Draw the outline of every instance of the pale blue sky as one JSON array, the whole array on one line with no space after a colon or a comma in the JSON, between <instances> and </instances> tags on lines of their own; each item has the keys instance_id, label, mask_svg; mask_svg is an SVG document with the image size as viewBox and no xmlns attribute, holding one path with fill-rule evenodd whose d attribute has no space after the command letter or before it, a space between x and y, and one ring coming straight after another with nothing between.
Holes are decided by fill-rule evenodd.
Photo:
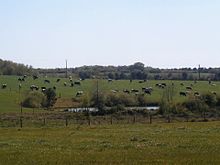
<instances>
[{"instance_id":1,"label":"pale blue sky","mask_svg":"<svg viewBox=\"0 0 220 165\"><path fill-rule=\"evenodd\" d=\"M38 67L48 68L53 67L64 67L65 63L65 59L67 59L70 67L86 65L129 65L138 61L143 62L146 66L150 66L163 68L180 67L195 67L199 64L205 67L220 67L220 0L34 0L0 0L0 58L14 61Z\"/></svg>"}]
</instances>

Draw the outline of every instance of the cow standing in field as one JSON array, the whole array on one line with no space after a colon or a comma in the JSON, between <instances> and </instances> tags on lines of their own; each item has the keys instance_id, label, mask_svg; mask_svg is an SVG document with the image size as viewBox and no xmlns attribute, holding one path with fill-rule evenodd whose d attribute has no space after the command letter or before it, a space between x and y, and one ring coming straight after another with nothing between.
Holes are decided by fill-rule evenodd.
<instances>
[{"instance_id":1,"label":"cow standing in field","mask_svg":"<svg viewBox=\"0 0 220 165\"><path fill-rule=\"evenodd\" d=\"M2 89L5 89L7 86L7 84L2 84Z\"/></svg>"},{"instance_id":2,"label":"cow standing in field","mask_svg":"<svg viewBox=\"0 0 220 165\"><path fill-rule=\"evenodd\" d=\"M39 79L38 78L38 76L34 75L33 76L33 80Z\"/></svg>"},{"instance_id":3,"label":"cow standing in field","mask_svg":"<svg viewBox=\"0 0 220 165\"><path fill-rule=\"evenodd\" d=\"M56 81L58 83L60 81L59 77Z\"/></svg>"},{"instance_id":4,"label":"cow standing in field","mask_svg":"<svg viewBox=\"0 0 220 165\"><path fill-rule=\"evenodd\" d=\"M180 96L187 96L187 93L185 92L179 92Z\"/></svg>"},{"instance_id":5,"label":"cow standing in field","mask_svg":"<svg viewBox=\"0 0 220 165\"><path fill-rule=\"evenodd\" d=\"M130 91L128 89L124 89L123 92L125 93L130 94Z\"/></svg>"},{"instance_id":6,"label":"cow standing in field","mask_svg":"<svg viewBox=\"0 0 220 165\"><path fill-rule=\"evenodd\" d=\"M82 84L78 81L75 81L74 84L76 85L80 85Z\"/></svg>"},{"instance_id":7,"label":"cow standing in field","mask_svg":"<svg viewBox=\"0 0 220 165\"><path fill-rule=\"evenodd\" d=\"M44 92L46 91L46 87L41 87L41 91Z\"/></svg>"},{"instance_id":8,"label":"cow standing in field","mask_svg":"<svg viewBox=\"0 0 220 165\"><path fill-rule=\"evenodd\" d=\"M193 90L192 87L188 86L185 88L188 90Z\"/></svg>"},{"instance_id":9,"label":"cow standing in field","mask_svg":"<svg viewBox=\"0 0 220 165\"><path fill-rule=\"evenodd\" d=\"M76 96L77 97L81 96L83 93L83 91L77 91Z\"/></svg>"},{"instance_id":10,"label":"cow standing in field","mask_svg":"<svg viewBox=\"0 0 220 165\"><path fill-rule=\"evenodd\" d=\"M194 96L198 97L199 96L200 96L199 92L194 92Z\"/></svg>"},{"instance_id":11,"label":"cow standing in field","mask_svg":"<svg viewBox=\"0 0 220 165\"><path fill-rule=\"evenodd\" d=\"M39 89L39 87L35 85L31 85L30 88L33 92L34 89L37 90Z\"/></svg>"},{"instance_id":12,"label":"cow standing in field","mask_svg":"<svg viewBox=\"0 0 220 165\"><path fill-rule=\"evenodd\" d=\"M44 83L50 83L50 80L46 80L48 79L44 80Z\"/></svg>"}]
</instances>

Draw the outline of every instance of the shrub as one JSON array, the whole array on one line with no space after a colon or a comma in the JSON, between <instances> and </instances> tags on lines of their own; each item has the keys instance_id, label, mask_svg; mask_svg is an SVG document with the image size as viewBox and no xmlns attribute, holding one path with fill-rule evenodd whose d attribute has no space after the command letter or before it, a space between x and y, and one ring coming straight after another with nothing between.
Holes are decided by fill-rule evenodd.
<instances>
[{"instance_id":1,"label":"shrub","mask_svg":"<svg viewBox=\"0 0 220 165\"><path fill-rule=\"evenodd\" d=\"M22 103L22 106L30 108L38 108L42 107L45 103L46 102L46 98L43 93L36 91L32 91L29 93L28 94Z\"/></svg>"}]
</instances>

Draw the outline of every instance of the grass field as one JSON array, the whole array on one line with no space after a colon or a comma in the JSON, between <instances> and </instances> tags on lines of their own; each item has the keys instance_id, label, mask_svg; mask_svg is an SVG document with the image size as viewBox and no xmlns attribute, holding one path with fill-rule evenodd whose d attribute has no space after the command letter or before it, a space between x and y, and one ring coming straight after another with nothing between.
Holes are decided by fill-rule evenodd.
<instances>
[{"instance_id":1,"label":"grass field","mask_svg":"<svg viewBox=\"0 0 220 165\"><path fill-rule=\"evenodd\" d=\"M76 96L77 91L82 90L85 94L94 92L96 89L96 80L89 80L81 81L81 85L79 86L70 87L70 83L68 79L62 78L58 84L56 81L57 78L47 78L52 82L49 84L45 84L44 81L45 78L40 78L36 80L33 80L32 77L28 77L25 82L22 82L22 87L20 93L18 87L19 83L18 80L19 76L0 76L0 84L7 84L7 89L0 89L0 112L15 112L19 111L19 105L20 101L24 98L28 91L30 91L30 86L34 84L40 87L44 86L47 87L51 87L56 86L56 90L57 96L61 96L61 98L72 98ZM195 85L193 81L175 81L161 80L155 81L157 80L152 80L142 83L140 83L136 80L131 83L127 80L122 80L114 81L110 83L106 80L99 80L99 88L101 92L111 92L111 90L119 90L121 93L123 89L129 89L127 90L136 89L141 90L142 87L153 87L153 91L151 96L146 94L146 96L149 102L158 102L160 101L163 90L159 88L155 87L155 84L160 83L164 83L168 84L175 83L175 102L179 102L183 101L187 99L187 97L179 96L179 91L186 91L185 87L193 84L193 91L197 91L200 93L206 93L210 92L215 91L220 93L220 82L213 82L216 86L209 85L207 81L198 81ZM64 82L67 82L67 87L64 86ZM179 85L184 82L184 86Z\"/></svg>"},{"instance_id":2,"label":"grass field","mask_svg":"<svg viewBox=\"0 0 220 165\"><path fill-rule=\"evenodd\" d=\"M98 126L74 125L70 127L36 128L28 127L23 129L13 128L0 128L0 164L4 165L11 164L15 165L18 164L76 164L201 164L220 164L220 137L220 122L209 122L207 123L189 123L151 124L126 124L102 125Z\"/></svg>"}]
</instances>

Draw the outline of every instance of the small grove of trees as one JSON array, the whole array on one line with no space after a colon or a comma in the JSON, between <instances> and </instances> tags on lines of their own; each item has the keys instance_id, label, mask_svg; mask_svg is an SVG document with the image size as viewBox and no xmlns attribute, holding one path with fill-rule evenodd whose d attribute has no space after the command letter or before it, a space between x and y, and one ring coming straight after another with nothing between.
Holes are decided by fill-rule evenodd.
<instances>
[{"instance_id":1,"label":"small grove of trees","mask_svg":"<svg viewBox=\"0 0 220 165\"><path fill-rule=\"evenodd\" d=\"M56 100L56 95L55 91L51 88L49 88L44 91L45 92L33 91L29 92L25 98L22 103L22 106L30 108L50 108L55 104Z\"/></svg>"},{"instance_id":2,"label":"small grove of trees","mask_svg":"<svg viewBox=\"0 0 220 165\"><path fill-rule=\"evenodd\" d=\"M172 85L170 85L166 87L163 92L162 99L161 97L160 109L159 113L167 116L167 121L170 122L171 122L171 119L170 115L176 111L176 105L173 98L174 98L175 93L174 92L174 86Z\"/></svg>"},{"instance_id":3,"label":"small grove of trees","mask_svg":"<svg viewBox=\"0 0 220 165\"><path fill-rule=\"evenodd\" d=\"M10 61L5 61L0 59L0 75L17 75L32 74L34 72L31 66L26 66L22 64L18 64Z\"/></svg>"}]
</instances>

